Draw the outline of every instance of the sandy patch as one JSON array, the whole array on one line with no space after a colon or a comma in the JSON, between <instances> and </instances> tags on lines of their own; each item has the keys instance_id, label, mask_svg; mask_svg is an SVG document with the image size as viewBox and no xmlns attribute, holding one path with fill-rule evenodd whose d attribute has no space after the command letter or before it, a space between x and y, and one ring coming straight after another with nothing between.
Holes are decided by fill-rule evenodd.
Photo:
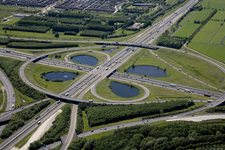
<instances>
[{"instance_id":1,"label":"sandy patch","mask_svg":"<svg viewBox=\"0 0 225 150\"><path fill-rule=\"evenodd\" d=\"M20 149L19 149L15 147L14 147L10 150L27 150L30 144L31 143L35 141L40 139L48 129L52 126L52 122L55 120L56 116L60 114L62 111L60 108L58 111L49 118L43 123L39 126L39 127L35 132L24 146Z\"/></svg>"},{"instance_id":2,"label":"sandy patch","mask_svg":"<svg viewBox=\"0 0 225 150\"><path fill-rule=\"evenodd\" d=\"M190 121L199 122L204 120L219 119L225 119L225 115L209 115L207 116L196 116L190 117L180 118L165 120L168 121L177 121L181 120L186 121Z\"/></svg>"}]
</instances>

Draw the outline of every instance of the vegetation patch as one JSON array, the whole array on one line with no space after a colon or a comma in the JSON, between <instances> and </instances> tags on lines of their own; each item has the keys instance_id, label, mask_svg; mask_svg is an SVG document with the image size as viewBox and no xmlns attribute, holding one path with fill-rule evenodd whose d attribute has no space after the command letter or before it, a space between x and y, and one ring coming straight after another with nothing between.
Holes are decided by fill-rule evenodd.
<instances>
[{"instance_id":1,"label":"vegetation patch","mask_svg":"<svg viewBox=\"0 0 225 150\"><path fill-rule=\"evenodd\" d=\"M164 103L154 103L146 104L126 105L112 105L114 106L108 105L100 105L93 107L91 107L87 104L81 103L80 102L79 107L87 113L88 120L91 127L103 124L106 124L119 121L133 118L138 117L152 115L170 112L175 110L179 110L190 107L191 106L195 104L191 101L187 101L183 100L184 101L172 101ZM80 105L84 105L82 106L80 106Z\"/></svg>"},{"instance_id":2,"label":"vegetation patch","mask_svg":"<svg viewBox=\"0 0 225 150\"><path fill-rule=\"evenodd\" d=\"M155 52L158 56L171 64L177 68L179 68L185 72L198 79L199 79L204 82L219 88L224 89L225 87L225 74L218 68L214 65L204 60L199 61L199 58L188 54L179 52L161 49L160 49ZM211 69L214 68L213 70Z\"/></svg>"},{"instance_id":3,"label":"vegetation patch","mask_svg":"<svg viewBox=\"0 0 225 150\"><path fill-rule=\"evenodd\" d=\"M127 69L133 65L137 66L140 65L147 65L158 66L161 68L166 69L168 75L164 77L148 77L146 78L150 78L168 82L176 84L184 85L208 90L215 91L215 89L209 87L201 83L197 82L191 78L181 73L179 72L181 71L176 70L167 64L160 60L155 56L151 54L151 52L147 49L143 49L139 52L134 56L133 56L126 62L117 69L118 71L123 72L124 72L124 69L129 70ZM136 75L139 76L141 75ZM218 92L217 89L216 91ZM142 77L144 77L143 75Z\"/></svg>"},{"instance_id":4,"label":"vegetation patch","mask_svg":"<svg viewBox=\"0 0 225 150\"><path fill-rule=\"evenodd\" d=\"M83 114L82 110L78 107L77 120L76 129L76 133L79 134L83 132L84 126L83 118Z\"/></svg>"},{"instance_id":5,"label":"vegetation patch","mask_svg":"<svg viewBox=\"0 0 225 150\"><path fill-rule=\"evenodd\" d=\"M188 46L189 47L197 51L206 55L215 59L224 63L225 63L225 58L223 56L225 55L224 46L217 45L203 44L193 43L189 43Z\"/></svg>"},{"instance_id":6,"label":"vegetation patch","mask_svg":"<svg viewBox=\"0 0 225 150\"><path fill-rule=\"evenodd\" d=\"M46 96L45 94L34 89L29 86L23 82L20 78L19 73L18 71L23 62L21 61L16 60L8 58L1 57L0 62L0 66L4 71L10 80L14 88L15 88L23 94L36 100L40 100L46 98Z\"/></svg>"},{"instance_id":7,"label":"vegetation patch","mask_svg":"<svg viewBox=\"0 0 225 150\"><path fill-rule=\"evenodd\" d=\"M62 91L68 87L77 80L85 73L81 72L78 72L79 74L80 75L73 80L70 80L62 82L50 82L42 79L41 76L44 74L42 73L53 72L66 72L77 73L77 71L73 71L73 70L59 68L47 66L46 65L42 65L33 63L31 63L26 67L25 72L25 74L28 80L32 83L36 85L44 88L53 92L54 92L58 93Z\"/></svg>"},{"instance_id":8,"label":"vegetation patch","mask_svg":"<svg viewBox=\"0 0 225 150\"><path fill-rule=\"evenodd\" d=\"M212 148L219 148L224 145L225 132L224 128L224 124L217 124L209 121L205 121L198 123L187 122L183 122L179 121L179 122L162 123L157 125L146 125L134 126L126 128L122 128L114 131L114 133L110 135L102 137L96 140L92 139L88 140L84 145L85 140L82 142L77 142L77 144L82 145L85 150L85 144L91 147L95 150L116 149L120 150L125 149L146 149L153 150L157 149L166 150L172 150L176 149L177 150L193 149L199 148L197 149ZM70 149L76 147L75 142L72 148L72 144Z\"/></svg>"},{"instance_id":9,"label":"vegetation patch","mask_svg":"<svg viewBox=\"0 0 225 150\"><path fill-rule=\"evenodd\" d=\"M51 102L49 101L44 101L46 102L42 102L31 107L25 109L15 114L14 115L12 119L9 123L4 129L2 132L1 137L3 139L7 138L11 135L17 130L24 125L26 124L24 123L32 118L42 110L48 106L49 106Z\"/></svg>"},{"instance_id":10,"label":"vegetation patch","mask_svg":"<svg viewBox=\"0 0 225 150\"><path fill-rule=\"evenodd\" d=\"M66 105L61 109L63 110L56 118L54 122L53 120L53 124L50 128L41 138L41 139L30 144L29 150L38 149L42 146L41 143L45 143L47 145L55 142L60 140L60 137L68 133L70 124L71 110L71 106L73 105Z\"/></svg>"}]
</instances>

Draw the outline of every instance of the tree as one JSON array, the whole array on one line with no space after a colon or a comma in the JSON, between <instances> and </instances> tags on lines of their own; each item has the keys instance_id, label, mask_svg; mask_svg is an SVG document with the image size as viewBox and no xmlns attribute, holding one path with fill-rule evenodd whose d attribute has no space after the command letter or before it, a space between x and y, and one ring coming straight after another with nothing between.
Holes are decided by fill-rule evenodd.
<instances>
[{"instance_id":1,"label":"tree","mask_svg":"<svg viewBox=\"0 0 225 150\"><path fill-rule=\"evenodd\" d=\"M58 32L56 32L55 35L56 38L60 37L59 36Z\"/></svg>"},{"instance_id":2,"label":"tree","mask_svg":"<svg viewBox=\"0 0 225 150\"><path fill-rule=\"evenodd\" d=\"M94 143L97 141L94 139L95 138L91 139L85 143L83 149L86 150L93 150L94 147Z\"/></svg>"}]
</instances>

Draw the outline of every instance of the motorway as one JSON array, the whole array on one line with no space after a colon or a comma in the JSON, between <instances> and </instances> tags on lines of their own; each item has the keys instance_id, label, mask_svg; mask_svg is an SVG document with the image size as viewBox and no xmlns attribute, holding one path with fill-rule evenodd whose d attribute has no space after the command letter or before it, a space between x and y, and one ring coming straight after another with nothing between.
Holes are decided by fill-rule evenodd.
<instances>
[{"instance_id":1,"label":"motorway","mask_svg":"<svg viewBox=\"0 0 225 150\"><path fill-rule=\"evenodd\" d=\"M86 92L92 87L98 83L102 80L117 68L138 52L141 48L134 48L136 49L132 52L129 48L125 48L125 49L121 51L112 57L110 60L106 61L99 65L100 70L95 68L81 78L65 91L59 94L54 93L47 91L44 90L30 83L26 78L24 72L26 66L31 62L36 60L45 58L48 55L60 52L70 51L72 50L68 49L61 51L50 52L45 54L40 55L30 59L23 64L20 70L20 76L25 83L34 88L56 98L62 99L70 101L81 102L86 102L88 101L84 100L81 99ZM179 16L185 13L188 9L188 8L192 7L194 3L198 3L196 2L198 1L190 0L190 2L177 11L161 21L157 24L141 33L141 37L137 37L134 41L135 44L131 44L129 43L127 44L122 42L118 43L112 42L112 44L117 45L123 45L130 46L143 47L147 47L145 46L149 44L143 44L153 40L150 40L155 37L156 39L159 34L160 33L170 26L171 22L171 20L174 21L179 18L178 15L179 13ZM200 109L194 111L199 111L207 108L215 106L223 102L224 100L224 93L220 98L212 103L207 105L207 106ZM74 131L75 131L75 123L71 121L72 124L71 129L68 136L68 140L66 144L62 146L62 149L66 149L72 138L70 137L72 136ZM67 97L61 94L67 93L65 92L68 92L71 97ZM73 112L76 111L76 106L73 107ZM78 95L78 98L71 98L75 96ZM179 114L182 115L186 115L189 113L182 113L184 114ZM156 47L150 45L148 48L151 47L155 48ZM121 62L119 63L115 63L116 61ZM162 119L163 118L158 118L158 120ZM63 105L65 103L63 103L59 105ZM106 42L105 45L109 43ZM71 114L75 114L77 113L73 113ZM118 128L117 125L116 128ZM142 44L137 44L140 43ZM219 93L214 93L217 94ZM72 119L75 120L77 119ZM94 132L95 133L98 131Z\"/></svg>"},{"instance_id":2,"label":"motorway","mask_svg":"<svg viewBox=\"0 0 225 150\"><path fill-rule=\"evenodd\" d=\"M191 93L203 96L206 92L207 93L212 95L212 98L216 98L220 96L221 94L217 92L214 92L186 86L177 84L176 85L175 87L171 87L170 85L171 83L161 81L153 79L142 77L141 77L134 75L116 72L115 73L111 75L111 77L120 79L127 80L135 82L139 82L148 84L165 88L169 88L175 90L184 91L182 90L187 89L191 90ZM88 66L79 64L75 64L71 62L68 62L68 56L72 54L68 54L65 58L66 62L65 61L57 60L49 58L45 58L37 62L38 63L51 66L65 68L87 72L87 73L93 70L95 68ZM6 53L2 53L6 51L0 50L0 55L6 54L8 54L3 56L5 56L16 59L18 59L26 61L30 59L27 58L27 56L31 57L29 55L19 54L14 52ZM109 61L109 56L107 56L107 60L105 61ZM218 64L215 64L216 66L221 68ZM175 50L179 52L181 52L181 51L174 49ZM93 90L93 87L97 87L96 86L95 84L92 88ZM203 84L210 86L206 83ZM187 74L182 71L181 72L185 74ZM65 91L61 93L66 93L66 91ZM198 57L196 54L195 57ZM191 77L190 75L187 76ZM170 65L170 66L174 67L171 65ZM83 68L82 69L82 70L79 69Z\"/></svg>"},{"instance_id":3,"label":"motorway","mask_svg":"<svg viewBox=\"0 0 225 150\"><path fill-rule=\"evenodd\" d=\"M0 69L0 79L3 84L3 87L4 85L6 91L6 95L5 95L7 98L6 107L5 111L13 111L15 108L15 93L13 87L8 79L2 71ZM2 132L6 125L2 125L1 127L0 125L0 136ZM2 113L1 115L3 115Z\"/></svg>"}]
</instances>

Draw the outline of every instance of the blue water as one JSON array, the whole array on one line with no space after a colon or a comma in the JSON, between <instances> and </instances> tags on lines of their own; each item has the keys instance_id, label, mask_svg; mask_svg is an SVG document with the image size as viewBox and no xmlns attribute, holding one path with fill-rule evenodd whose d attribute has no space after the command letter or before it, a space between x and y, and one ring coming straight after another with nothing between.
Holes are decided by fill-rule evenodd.
<instances>
[{"instance_id":1,"label":"blue water","mask_svg":"<svg viewBox=\"0 0 225 150\"><path fill-rule=\"evenodd\" d=\"M163 77L167 75L168 73L162 69L155 66L143 65L141 66L137 66L133 67L131 66L128 70L129 73L138 74L138 75L142 75L146 74L146 76L153 77Z\"/></svg>"},{"instance_id":2,"label":"blue water","mask_svg":"<svg viewBox=\"0 0 225 150\"><path fill-rule=\"evenodd\" d=\"M180 25L177 30L172 34L169 36L173 36L181 27Z\"/></svg>"},{"instance_id":3,"label":"blue water","mask_svg":"<svg viewBox=\"0 0 225 150\"><path fill-rule=\"evenodd\" d=\"M68 72L48 72L50 73L46 73L44 77L44 78L48 78L50 81L54 79L63 79L63 81L65 81L72 80L73 76L75 79L79 74Z\"/></svg>"},{"instance_id":4,"label":"blue water","mask_svg":"<svg viewBox=\"0 0 225 150\"><path fill-rule=\"evenodd\" d=\"M71 60L77 63L86 64L86 65L95 66L96 65L98 61L95 57L87 55L79 55L77 56L71 57Z\"/></svg>"},{"instance_id":5,"label":"blue water","mask_svg":"<svg viewBox=\"0 0 225 150\"><path fill-rule=\"evenodd\" d=\"M103 51L107 52L111 52L110 53L114 51L115 50L117 49L107 49Z\"/></svg>"},{"instance_id":6,"label":"blue water","mask_svg":"<svg viewBox=\"0 0 225 150\"><path fill-rule=\"evenodd\" d=\"M128 85L112 81L111 84L111 89L113 93L121 97L133 97L138 95L139 93L139 89L138 89L134 87L132 87Z\"/></svg>"}]
</instances>

